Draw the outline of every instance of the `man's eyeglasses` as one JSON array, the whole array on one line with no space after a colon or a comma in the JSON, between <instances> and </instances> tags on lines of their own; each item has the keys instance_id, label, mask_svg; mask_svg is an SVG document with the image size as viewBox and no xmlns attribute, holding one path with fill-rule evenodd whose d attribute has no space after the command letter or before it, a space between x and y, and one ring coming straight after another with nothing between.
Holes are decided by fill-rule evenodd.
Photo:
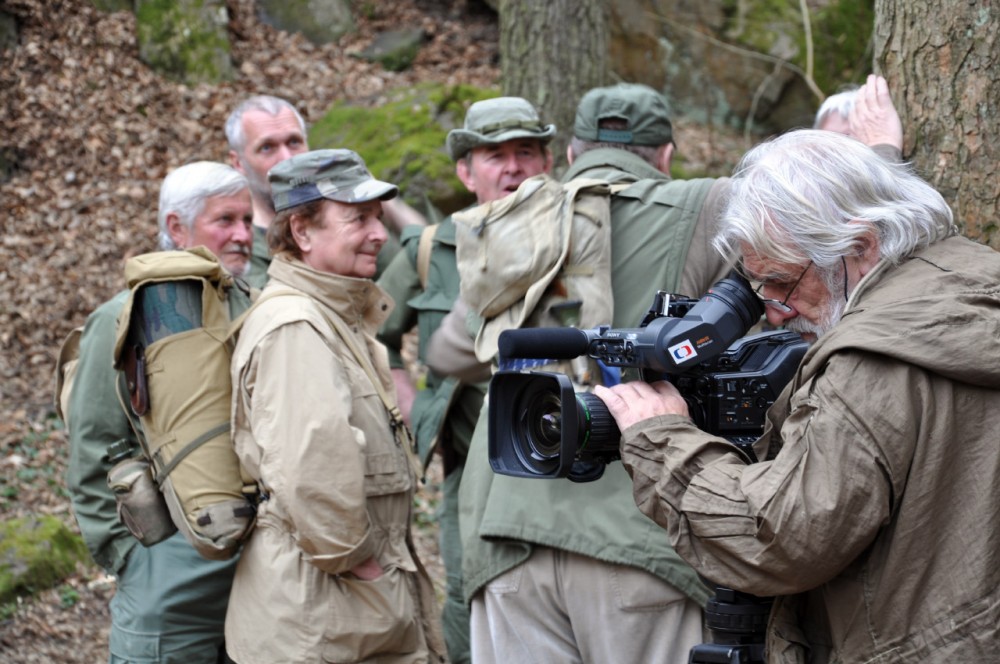
<instances>
[{"instance_id":1,"label":"man's eyeglasses","mask_svg":"<svg viewBox=\"0 0 1000 664\"><path fill-rule=\"evenodd\" d=\"M786 314L792 312L793 308L786 304L791 297L808 270L812 267L813 263L811 260L809 262L788 290L784 300L778 300L764 297L761 293L763 287L767 284L768 280L761 281L755 292L759 299L767 306L769 306L782 313Z\"/></svg>"}]
</instances>

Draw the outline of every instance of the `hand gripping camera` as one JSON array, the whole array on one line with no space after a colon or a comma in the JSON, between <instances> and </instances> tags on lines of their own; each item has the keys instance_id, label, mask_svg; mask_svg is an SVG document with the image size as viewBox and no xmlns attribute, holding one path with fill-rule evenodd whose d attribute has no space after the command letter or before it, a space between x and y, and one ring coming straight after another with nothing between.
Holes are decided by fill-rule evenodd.
<instances>
[{"instance_id":1,"label":"hand gripping camera","mask_svg":"<svg viewBox=\"0 0 1000 664\"><path fill-rule=\"evenodd\" d=\"M638 329L537 328L505 331L499 338L501 367L521 361L572 359L585 355L608 366L639 370L640 378L651 380L665 378L673 382L685 400L695 424L704 431L726 438L740 449L751 463L757 461L751 446L763 432L766 412L792 377L808 347L796 333L774 331L741 338L763 315L763 305L745 279L734 273L717 283L699 300L660 292ZM577 392L567 376L557 373L502 370L493 375L489 395L489 460L496 473L522 477L550 478L565 477L579 482L599 479L607 463L619 459L620 431L601 400L588 392ZM772 600L714 585L714 594L706 606L706 621L715 641L694 646L689 655L690 664L763 664L766 626Z\"/></svg>"},{"instance_id":2,"label":"hand gripping camera","mask_svg":"<svg viewBox=\"0 0 1000 664\"><path fill-rule=\"evenodd\" d=\"M701 300L658 292L650 310L638 328L534 328L503 331L499 339L501 369L512 360L567 360L585 355L609 367L636 369L644 380L670 379L684 398L697 427L731 441L755 462L751 445L762 434L766 412L795 371L808 346L796 333L774 331L741 338L762 317L763 305L744 278L734 273L714 284ZM577 392L569 378L560 373L502 370L494 374L489 388L489 459L494 472L519 477L552 478L567 477L578 482L599 479L607 463L619 459L620 432L602 400L587 392Z\"/></svg>"}]
</instances>

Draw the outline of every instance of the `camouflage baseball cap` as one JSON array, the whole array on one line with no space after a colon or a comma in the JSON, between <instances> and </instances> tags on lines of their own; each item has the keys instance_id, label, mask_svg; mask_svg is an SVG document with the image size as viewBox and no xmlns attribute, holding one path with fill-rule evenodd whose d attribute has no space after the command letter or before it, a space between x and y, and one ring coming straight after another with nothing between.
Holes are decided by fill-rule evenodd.
<instances>
[{"instance_id":1,"label":"camouflage baseball cap","mask_svg":"<svg viewBox=\"0 0 1000 664\"><path fill-rule=\"evenodd\" d=\"M669 117L669 111L665 97L648 86L638 84L620 84L614 86L595 88L585 94L578 105L574 126L574 136L583 140L645 146L659 146L672 142L672 127ZM600 128L599 123L607 119L623 119L627 125L624 129Z\"/></svg>"},{"instance_id":2,"label":"camouflage baseball cap","mask_svg":"<svg viewBox=\"0 0 1000 664\"><path fill-rule=\"evenodd\" d=\"M395 185L377 180L369 172L363 159L355 152L345 149L325 149L312 151L296 155L275 165L268 174L275 211L281 211L323 198L344 203L359 203L378 199L385 200L395 197L399 191Z\"/></svg>"},{"instance_id":3,"label":"camouflage baseball cap","mask_svg":"<svg viewBox=\"0 0 1000 664\"><path fill-rule=\"evenodd\" d=\"M536 109L525 99L518 97L500 97L477 102L471 105L466 115L463 129L454 129L447 134L446 147L453 161L457 161L473 148L489 144L497 144L516 139L527 138L538 139L547 144L555 134L556 128L553 124L543 125Z\"/></svg>"}]
</instances>

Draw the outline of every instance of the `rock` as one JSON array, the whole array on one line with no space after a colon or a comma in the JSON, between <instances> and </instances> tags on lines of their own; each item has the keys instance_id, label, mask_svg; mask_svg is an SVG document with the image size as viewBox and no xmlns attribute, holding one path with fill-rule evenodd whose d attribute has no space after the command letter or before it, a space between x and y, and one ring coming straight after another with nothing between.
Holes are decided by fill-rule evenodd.
<instances>
[{"instance_id":1,"label":"rock","mask_svg":"<svg viewBox=\"0 0 1000 664\"><path fill-rule=\"evenodd\" d=\"M428 83L393 91L374 108L348 103L336 103L310 128L309 141L312 148L349 148L361 154L375 177L398 185L407 201L418 209L425 209L428 202L446 215L474 202L473 198L455 176L454 164L446 153L445 142L448 131L462 124L468 105L481 99L498 96L500 91L462 85L450 86L437 83Z\"/></svg>"},{"instance_id":2,"label":"rock","mask_svg":"<svg viewBox=\"0 0 1000 664\"><path fill-rule=\"evenodd\" d=\"M695 122L738 127L749 125L763 133L810 125L820 100L805 81L805 32L798 4L761 0L746 0L735 4L724 0L620 0L609 4L611 33L610 58L615 78L645 83L665 92L673 111ZM830 93L851 77L859 79L867 72L858 66L866 61L865 50L873 21L870 6L862 0L832 0L811 11L810 19L817 62L814 77L820 90Z\"/></svg>"},{"instance_id":3,"label":"rock","mask_svg":"<svg viewBox=\"0 0 1000 664\"><path fill-rule=\"evenodd\" d=\"M258 13L262 22L282 30L300 33L313 43L319 45L336 41L345 34L354 30L355 26L349 4L344 0L258 0Z\"/></svg>"},{"instance_id":4,"label":"rock","mask_svg":"<svg viewBox=\"0 0 1000 664\"><path fill-rule=\"evenodd\" d=\"M199 83L216 83L233 78L234 73L230 53L230 45L227 28L228 16L224 0L136 0L137 33L140 59L154 69L170 78L191 85Z\"/></svg>"},{"instance_id":5,"label":"rock","mask_svg":"<svg viewBox=\"0 0 1000 664\"><path fill-rule=\"evenodd\" d=\"M58 518L46 515L32 517L11 519L0 524L0 604L10 602L20 595L29 594L52 587L74 572L78 562L88 563L89 555L82 538L69 530Z\"/></svg>"},{"instance_id":6,"label":"rock","mask_svg":"<svg viewBox=\"0 0 1000 664\"><path fill-rule=\"evenodd\" d=\"M380 62L387 71L402 71L408 69L412 64L421 47L427 41L427 34L421 29L416 28L379 33L370 45L359 53L358 57L373 62Z\"/></svg>"}]
</instances>

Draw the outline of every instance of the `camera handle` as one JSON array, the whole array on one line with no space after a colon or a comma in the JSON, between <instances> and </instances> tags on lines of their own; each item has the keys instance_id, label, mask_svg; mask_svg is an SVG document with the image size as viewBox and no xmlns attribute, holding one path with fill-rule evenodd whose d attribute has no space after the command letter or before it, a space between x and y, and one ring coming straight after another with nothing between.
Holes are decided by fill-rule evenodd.
<instances>
[{"instance_id":1,"label":"camera handle","mask_svg":"<svg viewBox=\"0 0 1000 664\"><path fill-rule=\"evenodd\" d=\"M705 609L706 623L712 633L714 643L701 644L693 647L689 655L689 664L765 664L764 652L767 622L774 598L762 598L720 586L714 586L716 593L707 601Z\"/></svg>"}]
</instances>

